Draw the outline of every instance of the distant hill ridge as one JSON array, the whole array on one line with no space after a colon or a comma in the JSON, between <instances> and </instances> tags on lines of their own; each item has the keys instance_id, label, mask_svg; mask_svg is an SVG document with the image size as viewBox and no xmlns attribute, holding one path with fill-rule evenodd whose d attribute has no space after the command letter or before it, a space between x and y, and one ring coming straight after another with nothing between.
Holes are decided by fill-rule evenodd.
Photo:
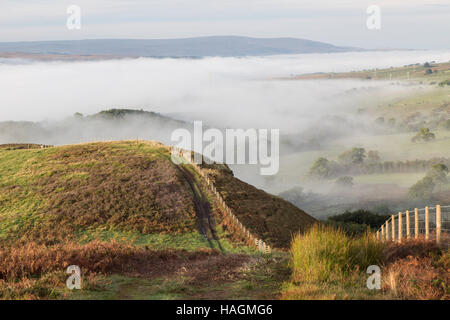
<instances>
[{"instance_id":1,"label":"distant hill ridge","mask_svg":"<svg viewBox=\"0 0 450 320\"><path fill-rule=\"evenodd\" d=\"M168 138L173 130L180 128L189 128L189 123L179 120L154 112L142 110L124 109L111 109L104 110L92 115L84 115L80 113L76 113L72 116L61 120L36 122L18 121L0 121L0 144L23 143L31 143L52 145L56 145L78 143L82 141L121 139L135 139L139 137L150 137L168 143Z\"/></svg>"},{"instance_id":2,"label":"distant hill ridge","mask_svg":"<svg viewBox=\"0 0 450 320\"><path fill-rule=\"evenodd\" d=\"M341 47L326 43L296 38L256 38L236 36L212 36L204 37L173 39L103 39L48 41L14 42L0 42L0 53L16 53L56 55L103 55L139 57L191 57L196 58L210 56L220 56L224 57L287 54L344 52L349 51L362 51L358 48Z\"/></svg>"}]
</instances>

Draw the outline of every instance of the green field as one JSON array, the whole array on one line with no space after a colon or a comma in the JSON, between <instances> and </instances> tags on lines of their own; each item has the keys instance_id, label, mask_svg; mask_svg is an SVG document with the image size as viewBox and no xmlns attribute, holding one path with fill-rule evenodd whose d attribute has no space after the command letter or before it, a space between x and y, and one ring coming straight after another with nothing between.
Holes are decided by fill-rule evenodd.
<instances>
[{"instance_id":1,"label":"green field","mask_svg":"<svg viewBox=\"0 0 450 320\"><path fill-rule=\"evenodd\" d=\"M391 184L406 188L408 188L424 177L424 173L394 173L392 174L381 174L359 175L354 177L354 183L357 184L369 185L372 184Z\"/></svg>"},{"instance_id":2,"label":"green field","mask_svg":"<svg viewBox=\"0 0 450 320\"><path fill-rule=\"evenodd\" d=\"M386 104L382 104L369 110L368 113L374 117L383 116L387 119L391 118L402 119L411 114L417 112L419 112L425 115L429 115L431 111L449 103L450 97L450 86L441 87L433 86L428 86L418 90L415 94L402 98L398 98Z\"/></svg>"},{"instance_id":3,"label":"green field","mask_svg":"<svg viewBox=\"0 0 450 320\"><path fill-rule=\"evenodd\" d=\"M359 71L336 73L319 73L307 74L296 76L290 79L300 80L309 79L354 79L375 80L414 81L420 83L437 83L450 78L450 62L446 63L430 63L429 67L422 64L418 64L399 67L394 67L383 69L374 69ZM434 72L430 73L425 72L430 69Z\"/></svg>"},{"instance_id":4,"label":"green field","mask_svg":"<svg viewBox=\"0 0 450 320\"><path fill-rule=\"evenodd\" d=\"M309 169L315 160L320 157L336 160L339 154L356 146L363 147L368 151L373 150L379 151L380 156L383 161L397 161L414 160L418 159L423 160L442 157L450 158L450 131L440 130L436 132L436 140L425 143L415 143L411 142L412 133L403 133L358 137L347 137L336 142L333 146L326 150L302 152L282 157L280 161L280 171L277 176L287 184L299 184L308 180L308 173ZM395 175L387 179L386 183L397 183L404 186L403 181L396 181L396 177L403 179L403 175ZM356 181L368 181L356 176L355 176ZM411 178L419 175L414 175L407 175ZM383 175L382 178L386 178L390 175Z\"/></svg>"},{"instance_id":5,"label":"green field","mask_svg":"<svg viewBox=\"0 0 450 320\"><path fill-rule=\"evenodd\" d=\"M309 169L315 160L322 157L335 161L341 153L355 147L363 148L367 151L374 150L378 151L381 161L401 161L424 160L443 157L450 158L450 131L439 128L431 128L437 138L427 142L411 142L412 137L417 133L413 131L407 132L403 129L385 127L386 134L379 132L375 134L357 134L337 139L320 150L294 153L281 157L280 171L277 177L287 186L304 185L310 184L308 173ZM372 77L370 81L384 80L389 79L401 81L392 84L415 88L415 93L389 98L389 96L366 101L361 109L365 122L370 121L374 123L376 119L382 117L387 121L394 118L397 125L405 121L414 114L418 114L425 119L433 119L435 111L439 110L441 119L450 119L450 86L438 86L439 82L450 79L450 62L440 64L432 64L432 69L438 72L430 74L425 74L426 69L423 65L384 69L376 71L377 77ZM421 174L399 174L385 175L359 176L354 177L356 183L367 184L383 183L394 184L404 187L410 186ZM372 74L374 70L368 71L342 73L336 74L318 74L299 76L294 79L350 79L354 78L365 79ZM406 79L406 74L409 70L411 79ZM281 192L277 188L276 192Z\"/></svg>"}]
</instances>

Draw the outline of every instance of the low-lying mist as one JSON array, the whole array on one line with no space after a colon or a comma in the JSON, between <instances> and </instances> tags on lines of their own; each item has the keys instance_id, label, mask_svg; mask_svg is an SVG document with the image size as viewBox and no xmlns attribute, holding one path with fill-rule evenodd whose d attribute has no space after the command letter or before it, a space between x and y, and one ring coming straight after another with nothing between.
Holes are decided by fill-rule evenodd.
<instances>
[{"instance_id":1,"label":"low-lying mist","mask_svg":"<svg viewBox=\"0 0 450 320\"><path fill-rule=\"evenodd\" d=\"M281 177L261 177L256 166L240 165L232 166L236 176L268 191L278 193L293 187L307 185L300 179L311 164L311 153L324 152L337 141L358 137L365 139L378 134L380 128L374 125L373 120L360 111L427 88L388 81L349 80L292 80L282 79L294 75L317 72L339 72L397 66L430 61L449 61L450 52L417 51L369 52L237 58L173 59L153 59L149 58L80 62L64 62L0 61L0 143L36 143L57 145L109 139L148 139L169 143L172 130L183 127L190 128L193 120L202 120L208 127L280 129L281 151L280 171L288 170L290 176L299 176L298 181ZM111 108L140 109L160 113L149 116L132 115L119 119L86 116ZM309 161L296 161L304 155Z\"/></svg>"},{"instance_id":2,"label":"low-lying mist","mask_svg":"<svg viewBox=\"0 0 450 320\"><path fill-rule=\"evenodd\" d=\"M148 58L81 62L35 62L6 64L0 61L0 121L13 120L39 121L47 119L59 119L77 112L91 114L107 108L118 107L134 107L164 113L189 113L207 115L213 120L218 119L221 124L230 122L232 126L255 126L255 122L267 125L274 123L294 129L300 119L292 119L292 115L300 117L304 114L325 114L332 110L338 113L343 105L347 106L351 99L338 99L349 89L373 86L373 84L355 81L280 81L271 79L313 72L336 72L379 67L386 67L433 60L439 61L448 60L449 52L404 51L400 52L369 52L261 57L185 59L154 59Z\"/></svg>"}]
</instances>

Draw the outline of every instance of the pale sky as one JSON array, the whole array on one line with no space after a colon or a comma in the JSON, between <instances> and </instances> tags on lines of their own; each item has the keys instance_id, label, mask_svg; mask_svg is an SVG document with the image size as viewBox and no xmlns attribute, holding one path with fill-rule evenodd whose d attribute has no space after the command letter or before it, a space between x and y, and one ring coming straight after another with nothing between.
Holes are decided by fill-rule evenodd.
<instances>
[{"instance_id":1,"label":"pale sky","mask_svg":"<svg viewBox=\"0 0 450 320\"><path fill-rule=\"evenodd\" d=\"M217 35L237 35L257 37L294 37L326 42L333 44L369 48L450 49L450 0L248 0L0 0L0 41L24 41L114 38L178 38ZM366 26L367 15L366 10L369 5L378 5L381 10L381 30L368 30ZM66 26L68 15L66 11L69 5L78 5L81 9L81 30L68 30Z\"/></svg>"}]
</instances>

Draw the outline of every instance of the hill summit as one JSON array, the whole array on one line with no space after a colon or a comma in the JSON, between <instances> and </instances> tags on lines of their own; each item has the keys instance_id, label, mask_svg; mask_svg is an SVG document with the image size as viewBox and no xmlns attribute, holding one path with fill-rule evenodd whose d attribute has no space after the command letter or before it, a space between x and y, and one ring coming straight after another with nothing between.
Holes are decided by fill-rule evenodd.
<instances>
[{"instance_id":1,"label":"hill summit","mask_svg":"<svg viewBox=\"0 0 450 320\"><path fill-rule=\"evenodd\" d=\"M242 240L233 236L233 225L227 224L223 210L207 187L205 180L191 164L176 166L170 159L170 148L157 142L130 141L92 143L48 148L44 146L32 149L8 148L0 149L0 240L5 244L22 244L30 241L50 245L70 240L75 241L103 240L125 235L133 235L133 240L144 241L151 247L160 247L165 240L169 248L171 241L193 233L200 234L203 240L198 242L199 247L220 247L222 238L234 242ZM292 235L314 223L314 219L290 203L256 188L235 178L231 170L226 165L201 165L221 196L247 230L274 247L288 247ZM184 244L176 243L177 248L183 248Z\"/></svg>"}]
</instances>

